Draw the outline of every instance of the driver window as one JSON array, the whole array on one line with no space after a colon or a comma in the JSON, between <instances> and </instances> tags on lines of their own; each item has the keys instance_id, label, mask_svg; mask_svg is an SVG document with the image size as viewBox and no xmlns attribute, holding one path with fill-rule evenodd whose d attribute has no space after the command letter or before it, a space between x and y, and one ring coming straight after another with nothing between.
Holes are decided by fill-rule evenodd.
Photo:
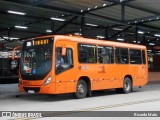
<instances>
[{"instance_id":1,"label":"driver window","mask_svg":"<svg viewBox=\"0 0 160 120\"><path fill-rule=\"evenodd\" d=\"M62 56L62 47L57 47L56 50L55 58L56 70L56 74L58 74L64 71L64 70L71 69L69 68L73 67L73 54L72 49L68 48L66 50L66 55Z\"/></svg>"}]
</instances>

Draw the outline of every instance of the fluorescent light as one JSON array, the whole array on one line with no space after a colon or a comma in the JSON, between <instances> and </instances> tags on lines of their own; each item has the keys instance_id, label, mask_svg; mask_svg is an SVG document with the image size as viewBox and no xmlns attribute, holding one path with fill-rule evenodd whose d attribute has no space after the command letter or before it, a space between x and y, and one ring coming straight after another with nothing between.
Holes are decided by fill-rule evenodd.
<instances>
[{"instance_id":1,"label":"fluorescent light","mask_svg":"<svg viewBox=\"0 0 160 120\"><path fill-rule=\"evenodd\" d=\"M84 10L81 10L82 13Z\"/></svg>"},{"instance_id":2,"label":"fluorescent light","mask_svg":"<svg viewBox=\"0 0 160 120\"><path fill-rule=\"evenodd\" d=\"M156 45L153 43L149 43L149 45Z\"/></svg>"},{"instance_id":3,"label":"fluorescent light","mask_svg":"<svg viewBox=\"0 0 160 120\"><path fill-rule=\"evenodd\" d=\"M120 0L120 2L123 2L125 0Z\"/></svg>"},{"instance_id":4,"label":"fluorescent light","mask_svg":"<svg viewBox=\"0 0 160 120\"><path fill-rule=\"evenodd\" d=\"M159 37L160 37L160 34L154 34L154 36Z\"/></svg>"},{"instance_id":5,"label":"fluorescent light","mask_svg":"<svg viewBox=\"0 0 160 120\"><path fill-rule=\"evenodd\" d=\"M8 49L13 49L13 47L5 47Z\"/></svg>"},{"instance_id":6,"label":"fluorescent light","mask_svg":"<svg viewBox=\"0 0 160 120\"><path fill-rule=\"evenodd\" d=\"M148 50L146 51L151 52L153 50Z\"/></svg>"},{"instance_id":7,"label":"fluorescent light","mask_svg":"<svg viewBox=\"0 0 160 120\"><path fill-rule=\"evenodd\" d=\"M73 33L76 35L83 35L80 33Z\"/></svg>"},{"instance_id":8,"label":"fluorescent light","mask_svg":"<svg viewBox=\"0 0 160 120\"><path fill-rule=\"evenodd\" d=\"M91 26L95 26L95 27L99 25L88 23L86 23L86 25Z\"/></svg>"},{"instance_id":9,"label":"fluorescent light","mask_svg":"<svg viewBox=\"0 0 160 120\"><path fill-rule=\"evenodd\" d=\"M52 20L61 21L65 21L65 19L59 18L51 17Z\"/></svg>"},{"instance_id":10,"label":"fluorescent light","mask_svg":"<svg viewBox=\"0 0 160 120\"><path fill-rule=\"evenodd\" d=\"M15 28L26 29L29 27L23 26L15 26Z\"/></svg>"},{"instance_id":11,"label":"fluorescent light","mask_svg":"<svg viewBox=\"0 0 160 120\"><path fill-rule=\"evenodd\" d=\"M51 33L53 31L51 30L46 30L46 32Z\"/></svg>"},{"instance_id":12,"label":"fluorescent light","mask_svg":"<svg viewBox=\"0 0 160 120\"><path fill-rule=\"evenodd\" d=\"M136 43L136 41L132 41L135 43ZM139 40L138 43L141 43Z\"/></svg>"},{"instance_id":13,"label":"fluorescent light","mask_svg":"<svg viewBox=\"0 0 160 120\"><path fill-rule=\"evenodd\" d=\"M28 47L32 45L32 43L31 42L27 42L27 45Z\"/></svg>"},{"instance_id":14,"label":"fluorescent light","mask_svg":"<svg viewBox=\"0 0 160 120\"><path fill-rule=\"evenodd\" d=\"M7 12L12 14L25 15L27 14L23 12L14 11L8 10Z\"/></svg>"},{"instance_id":15,"label":"fluorescent light","mask_svg":"<svg viewBox=\"0 0 160 120\"><path fill-rule=\"evenodd\" d=\"M12 37L4 37L2 38L7 39L14 40L12 39L16 40L20 38Z\"/></svg>"},{"instance_id":16,"label":"fluorescent light","mask_svg":"<svg viewBox=\"0 0 160 120\"><path fill-rule=\"evenodd\" d=\"M103 36L97 36L95 37L102 39L106 37Z\"/></svg>"},{"instance_id":17,"label":"fluorescent light","mask_svg":"<svg viewBox=\"0 0 160 120\"><path fill-rule=\"evenodd\" d=\"M117 38L117 40L121 41L125 41L124 40L123 38Z\"/></svg>"},{"instance_id":18,"label":"fluorescent light","mask_svg":"<svg viewBox=\"0 0 160 120\"><path fill-rule=\"evenodd\" d=\"M5 39L0 38L0 41L3 41Z\"/></svg>"},{"instance_id":19,"label":"fluorescent light","mask_svg":"<svg viewBox=\"0 0 160 120\"><path fill-rule=\"evenodd\" d=\"M122 31L124 29L118 28L113 28L113 30Z\"/></svg>"},{"instance_id":20,"label":"fluorescent light","mask_svg":"<svg viewBox=\"0 0 160 120\"><path fill-rule=\"evenodd\" d=\"M103 4L103 7L107 6L105 5L107 4Z\"/></svg>"},{"instance_id":21,"label":"fluorescent light","mask_svg":"<svg viewBox=\"0 0 160 120\"><path fill-rule=\"evenodd\" d=\"M142 31L138 31L139 34L144 34L144 32Z\"/></svg>"}]
</instances>

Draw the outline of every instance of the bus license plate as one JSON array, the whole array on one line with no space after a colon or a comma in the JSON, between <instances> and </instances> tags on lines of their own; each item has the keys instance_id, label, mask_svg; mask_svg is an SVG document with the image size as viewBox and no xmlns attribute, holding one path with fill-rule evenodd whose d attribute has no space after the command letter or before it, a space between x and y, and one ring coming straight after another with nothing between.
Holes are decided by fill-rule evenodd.
<instances>
[{"instance_id":1,"label":"bus license plate","mask_svg":"<svg viewBox=\"0 0 160 120\"><path fill-rule=\"evenodd\" d=\"M34 90L28 90L28 93L34 93Z\"/></svg>"}]
</instances>

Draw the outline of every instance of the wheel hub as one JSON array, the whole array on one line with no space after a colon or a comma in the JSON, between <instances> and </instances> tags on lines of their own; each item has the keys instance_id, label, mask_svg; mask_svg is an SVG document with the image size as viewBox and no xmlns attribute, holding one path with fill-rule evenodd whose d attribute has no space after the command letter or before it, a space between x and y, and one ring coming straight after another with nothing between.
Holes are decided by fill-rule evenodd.
<instances>
[{"instance_id":1,"label":"wheel hub","mask_svg":"<svg viewBox=\"0 0 160 120\"><path fill-rule=\"evenodd\" d=\"M128 91L130 88L130 84L131 83L127 82L125 84L125 89Z\"/></svg>"},{"instance_id":2,"label":"wheel hub","mask_svg":"<svg viewBox=\"0 0 160 120\"><path fill-rule=\"evenodd\" d=\"M79 94L83 94L85 90L85 87L81 84L79 85L78 86L78 92Z\"/></svg>"}]
</instances>

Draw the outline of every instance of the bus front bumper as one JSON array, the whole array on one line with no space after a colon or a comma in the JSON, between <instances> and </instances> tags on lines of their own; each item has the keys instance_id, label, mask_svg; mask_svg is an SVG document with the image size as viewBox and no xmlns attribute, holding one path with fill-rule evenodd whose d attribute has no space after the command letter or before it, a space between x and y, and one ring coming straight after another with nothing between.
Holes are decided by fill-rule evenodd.
<instances>
[{"instance_id":1,"label":"bus front bumper","mask_svg":"<svg viewBox=\"0 0 160 120\"><path fill-rule=\"evenodd\" d=\"M50 84L45 86L25 86L21 84L19 84L19 88L21 92L31 93L44 94L56 94L55 89L55 83Z\"/></svg>"}]
</instances>

